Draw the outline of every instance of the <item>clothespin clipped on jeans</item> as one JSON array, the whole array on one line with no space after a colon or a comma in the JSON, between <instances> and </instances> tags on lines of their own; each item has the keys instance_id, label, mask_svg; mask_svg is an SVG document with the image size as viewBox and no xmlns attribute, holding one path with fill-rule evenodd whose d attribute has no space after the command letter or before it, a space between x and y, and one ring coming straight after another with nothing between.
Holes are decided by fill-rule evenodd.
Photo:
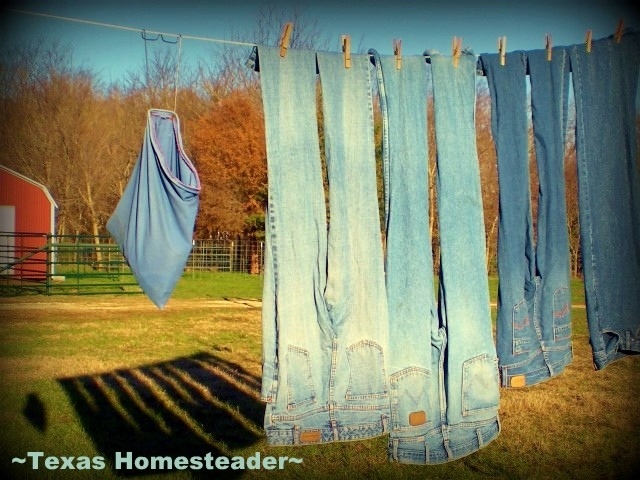
<instances>
[{"instance_id":1,"label":"clothespin clipped on jeans","mask_svg":"<svg viewBox=\"0 0 640 480\"><path fill-rule=\"evenodd\" d=\"M550 34L546 34L545 37L545 43L546 57L547 61L551 61L552 59L552 38Z\"/></svg>"},{"instance_id":2,"label":"clothespin clipped on jeans","mask_svg":"<svg viewBox=\"0 0 640 480\"><path fill-rule=\"evenodd\" d=\"M344 65L346 69L350 68L351 64L351 41L349 35L342 35L341 38L342 49L344 58Z\"/></svg>"},{"instance_id":3,"label":"clothespin clipped on jeans","mask_svg":"<svg viewBox=\"0 0 640 480\"><path fill-rule=\"evenodd\" d=\"M287 22L284 27L281 36L280 40L278 44L280 50L279 52L281 57L285 57L290 44L290 40L293 28L293 22Z\"/></svg>"},{"instance_id":4,"label":"clothespin clipped on jeans","mask_svg":"<svg viewBox=\"0 0 640 480\"><path fill-rule=\"evenodd\" d=\"M588 29L586 33L585 45L587 54L588 53L591 53L592 41L592 30L590 29Z\"/></svg>"},{"instance_id":5,"label":"clothespin clipped on jeans","mask_svg":"<svg viewBox=\"0 0 640 480\"><path fill-rule=\"evenodd\" d=\"M461 37L453 37L452 44L452 52L453 64L454 68L458 68L459 60L461 55L462 39Z\"/></svg>"},{"instance_id":6,"label":"clothespin clipped on jeans","mask_svg":"<svg viewBox=\"0 0 640 480\"><path fill-rule=\"evenodd\" d=\"M499 61L501 66L505 66L506 62L506 43L507 39L506 36L501 36L503 37L498 37L498 43Z\"/></svg>"},{"instance_id":7,"label":"clothespin clipped on jeans","mask_svg":"<svg viewBox=\"0 0 640 480\"><path fill-rule=\"evenodd\" d=\"M402 41L399 39L394 39L393 42L393 52L396 58L396 67L399 71L400 70L402 66Z\"/></svg>"},{"instance_id":8,"label":"clothespin clipped on jeans","mask_svg":"<svg viewBox=\"0 0 640 480\"><path fill-rule=\"evenodd\" d=\"M621 42L624 26L624 19L621 19L618 24L614 36L616 43L620 43Z\"/></svg>"}]
</instances>

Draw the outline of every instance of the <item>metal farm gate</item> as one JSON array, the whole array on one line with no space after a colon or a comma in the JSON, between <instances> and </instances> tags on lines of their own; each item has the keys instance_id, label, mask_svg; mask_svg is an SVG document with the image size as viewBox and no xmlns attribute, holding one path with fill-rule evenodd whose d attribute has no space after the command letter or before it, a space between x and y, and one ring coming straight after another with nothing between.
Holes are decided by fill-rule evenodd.
<instances>
[{"instance_id":1,"label":"metal farm gate","mask_svg":"<svg viewBox=\"0 0 640 480\"><path fill-rule=\"evenodd\" d=\"M118 246L110 236L71 235L59 236L40 233L22 233L0 232L0 296L11 296L31 293L50 295L131 294L142 292ZM264 254L264 242L249 240L194 240L192 251L184 270L194 272L239 272L251 274L261 274L263 270Z\"/></svg>"}]
</instances>

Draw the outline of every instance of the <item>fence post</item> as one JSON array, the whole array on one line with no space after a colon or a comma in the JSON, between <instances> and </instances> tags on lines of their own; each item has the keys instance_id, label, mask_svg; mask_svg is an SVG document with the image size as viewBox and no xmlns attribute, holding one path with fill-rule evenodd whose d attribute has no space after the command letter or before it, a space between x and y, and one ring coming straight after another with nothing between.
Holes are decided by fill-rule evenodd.
<instances>
[{"instance_id":1,"label":"fence post","mask_svg":"<svg viewBox=\"0 0 640 480\"><path fill-rule=\"evenodd\" d=\"M52 236L48 234L46 236L46 260L47 264L46 269L45 294L49 297L51 288L54 271L54 266L52 248Z\"/></svg>"}]
</instances>

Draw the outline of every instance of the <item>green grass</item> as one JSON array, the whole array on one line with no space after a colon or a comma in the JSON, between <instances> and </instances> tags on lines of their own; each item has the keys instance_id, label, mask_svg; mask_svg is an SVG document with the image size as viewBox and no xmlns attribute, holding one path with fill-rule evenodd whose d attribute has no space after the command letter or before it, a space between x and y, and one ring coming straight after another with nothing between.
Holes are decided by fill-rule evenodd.
<instances>
[{"instance_id":1,"label":"green grass","mask_svg":"<svg viewBox=\"0 0 640 480\"><path fill-rule=\"evenodd\" d=\"M173 293L172 298L186 299L203 298L221 299L226 298L249 299L262 299L262 287L263 279L262 275L253 275L241 273L199 272L189 272L184 274Z\"/></svg>"},{"instance_id":2,"label":"green grass","mask_svg":"<svg viewBox=\"0 0 640 480\"><path fill-rule=\"evenodd\" d=\"M247 300L260 298L261 277L227 274L185 275L165 309L159 311L144 296L47 297L35 296L0 300L0 450L0 469L7 478L231 478L235 475L207 475L201 471L128 472L114 470L111 464L99 471L29 469L9 462L31 450L59 456L101 456L110 461L119 450L148 456L213 455L240 456L294 456L305 459L302 465L289 464L284 471L246 471L247 478L275 475L285 478L369 478L490 479L630 478L638 465L640 426L638 358L625 358L596 373L593 369L584 307L572 309L575 360L561 376L527 389L501 391L502 432L497 440L470 456L445 465L417 466L389 464L386 455L386 437L356 442L299 447L268 447L262 431L263 404L259 401L261 333L259 304ZM581 282L572 283L574 304L580 304ZM496 281L489 281L495 302Z\"/></svg>"}]
</instances>

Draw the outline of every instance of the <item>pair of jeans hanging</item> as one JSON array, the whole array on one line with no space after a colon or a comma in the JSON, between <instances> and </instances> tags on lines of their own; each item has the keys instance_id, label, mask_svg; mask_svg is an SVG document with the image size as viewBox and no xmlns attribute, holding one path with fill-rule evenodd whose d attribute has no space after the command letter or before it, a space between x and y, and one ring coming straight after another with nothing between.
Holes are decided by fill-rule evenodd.
<instances>
[{"instance_id":1,"label":"pair of jeans hanging","mask_svg":"<svg viewBox=\"0 0 640 480\"><path fill-rule=\"evenodd\" d=\"M576 136L581 244L588 324L595 368L602 369L615 360L640 352L640 183L637 153L637 118L638 72L640 64L640 34L636 32L623 35L620 44L610 37L592 42L591 51L587 52L583 44L569 47L576 107Z\"/></svg>"},{"instance_id":2,"label":"pair of jeans hanging","mask_svg":"<svg viewBox=\"0 0 640 480\"><path fill-rule=\"evenodd\" d=\"M199 203L200 181L196 170L183 149L178 117L174 112L152 108L148 113L142 149L129 181L106 227L119 246L141 288L158 308L164 307L182 274L192 247L194 226Z\"/></svg>"},{"instance_id":3,"label":"pair of jeans hanging","mask_svg":"<svg viewBox=\"0 0 640 480\"><path fill-rule=\"evenodd\" d=\"M499 198L498 268L499 274L498 307L496 341L503 387L520 387L532 385L558 375L572 360L570 315L569 255L564 178L564 152L568 104L569 64L565 49L557 48L552 51L552 60L548 61L544 50L508 53L502 66L499 54L482 54L481 60L490 91L492 111L492 131L498 160ZM526 74L527 62L531 80L531 105L539 183L537 227L537 242L534 246L530 187Z\"/></svg>"},{"instance_id":4,"label":"pair of jeans hanging","mask_svg":"<svg viewBox=\"0 0 640 480\"><path fill-rule=\"evenodd\" d=\"M376 189L372 102L368 56L352 55L350 68L346 70L342 54L290 50L282 58L277 48L259 46L253 53L251 63L259 65L265 118L269 185L266 241L267 251L263 297L263 374L262 399L266 402L265 427L268 443L276 445L297 445L369 438L386 433L389 416L389 387L386 366L388 350L388 321ZM327 228L316 110L316 63L320 71L329 192L330 222Z\"/></svg>"},{"instance_id":5,"label":"pair of jeans hanging","mask_svg":"<svg viewBox=\"0 0 640 480\"><path fill-rule=\"evenodd\" d=\"M433 267L429 219L428 173L427 110L429 69L423 56L404 57L398 70L395 57L380 56L372 50L376 64L383 123L383 168L385 179L386 230L387 240L386 267L390 333L389 368L391 391L391 419L388 452L390 460L403 463L430 464L446 462L473 453L495 439L499 432L498 410L499 392L496 354L492 338L478 160L475 145L474 113L475 105L475 56L463 55L457 68L453 67L451 58L431 54L438 163L437 185L441 252L440 295L436 305L433 278Z\"/></svg>"}]
</instances>

